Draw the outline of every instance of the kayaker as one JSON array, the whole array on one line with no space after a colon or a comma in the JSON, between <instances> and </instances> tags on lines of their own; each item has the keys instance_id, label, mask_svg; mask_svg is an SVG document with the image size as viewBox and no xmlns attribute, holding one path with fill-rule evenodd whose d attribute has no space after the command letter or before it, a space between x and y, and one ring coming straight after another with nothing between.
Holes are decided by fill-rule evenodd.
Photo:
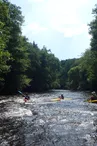
<instances>
[{"instance_id":1,"label":"kayaker","mask_svg":"<svg viewBox=\"0 0 97 146\"><path fill-rule=\"evenodd\" d=\"M61 99L64 99L64 97L62 93L61 95Z\"/></svg>"},{"instance_id":2,"label":"kayaker","mask_svg":"<svg viewBox=\"0 0 97 146\"><path fill-rule=\"evenodd\" d=\"M24 97L24 100L25 102L30 99L30 96L26 93L27 94L23 94L21 91L17 91Z\"/></svg>"},{"instance_id":3,"label":"kayaker","mask_svg":"<svg viewBox=\"0 0 97 146\"><path fill-rule=\"evenodd\" d=\"M23 97L25 97L24 100L25 102L30 99L30 96L26 93L27 94Z\"/></svg>"},{"instance_id":4,"label":"kayaker","mask_svg":"<svg viewBox=\"0 0 97 146\"><path fill-rule=\"evenodd\" d=\"M92 100L97 100L97 95L95 91L91 92L92 96L89 98Z\"/></svg>"},{"instance_id":5,"label":"kayaker","mask_svg":"<svg viewBox=\"0 0 97 146\"><path fill-rule=\"evenodd\" d=\"M64 99L64 97L62 93L59 97L60 99Z\"/></svg>"}]
</instances>

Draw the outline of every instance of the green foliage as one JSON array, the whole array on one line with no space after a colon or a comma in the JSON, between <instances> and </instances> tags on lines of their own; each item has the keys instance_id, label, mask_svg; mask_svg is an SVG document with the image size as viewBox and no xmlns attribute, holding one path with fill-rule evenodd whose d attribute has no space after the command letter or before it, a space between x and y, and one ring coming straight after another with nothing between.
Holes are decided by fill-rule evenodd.
<instances>
[{"instance_id":1,"label":"green foliage","mask_svg":"<svg viewBox=\"0 0 97 146\"><path fill-rule=\"evenodd\" d=\"M78 63L77 64L78 59L69 59L65 60L62 60L61 63L60 78L60 84L61 88L64 88L62 89L66 88L65 89L68 88L68 84L67 86L68 82L68 71L73 67L77 65Z\"/></svg>"},{"instance_id":2,"label":"green foliage","mask_svg":"<svg viewBox=\"0 0 97 146\"><path fill-rule=\"evenodd\" d=\"M97 72L97 59L96 55L97 57L97 52L96 51L88 50L90 49L86 50L86 51L83 56L81 60L82 60L81 63L81 68L82 66L84 70L86 70L87 77L87 81L89 84L91 90L94 89L96 90L97 78L97 74L96 76Z\"/></svg>"},{"instance_id":3,"label":"green foliage","mask_svg":"<svg viewBox=\"0 0 97 146\"><path fill-rule=\"evenodd\" d=\"M93 16L94 14L94 18L89 25L90 27L90 31L89 31L92 37L91 42L91 50L90 54L91 54L90 58L90 62L88 63L90 63L88 69L88 80L91 85L91 89L93 89L97 90L97 4L96 4L94 9L92 11Z\"/></svg>"},{"instance_id":4,"label":"green foliage","mask_svg":"<svg viewBox=\"0 0 97 146\"><path fill-rule=\"evenodd\" d=\"M5 19L6 21L10 18L8 18L8 11L9 13L8 8L1 0L0 2L0 87L2 87L2 80L4 83L4 75L8 73L10 68L10 65L7 65L7 60L8 62L11 58L10 59L10 54L8 50L4 49L6 48L6 44L8 41L10 36L9 33L8 25L7 27L6 24Z\"/></svg>"},{"instance_id":5,"label":"green foliage","mask_svg":"<svg viewBox=\"0 0 97 146\"><path fill-rule=\"evenodd\" d=\"M79 73L79 68L80 67L76 66L72 68L71 68L68 73L68 78L70 85L69 86L70 88L75 90L76 89L79 87L79 82L80 78Z\"/></svg>"},{"instance_id":6,"label":"green foliage","mask_svg":"<svg viewBox=\"0 0 97 146\"><path fill-rule=\"evenodd\" d=\"M39 91L46 90L52 88L53 88L58 85L59 87L58 78L57 80L59 68L59 60L56 58L55 57L52 53L49 53L49 50L46 49L46 47L42 47L44 48L41 50L38 49L37 45L35 45L35 42L32 46L32 49L30 46L30 53L31 63L31 67L29 71L30 76L32 79L32 81L30 85L30 90L34 90Z\"/></svg>"},{"instance_id":7,"label":"green foliage","mask_svg":"<svg viewBox=\"0 0 97 146\"><path fill-rule=\"evenodd\" d=\"M30 80L25 74L26 71L30 63L28 56L27 48L24 43L25 43L22 36L21 35L21 26L23 22L23 17L19 7L16 6L7 1L4 0L1 2L3 6L3 9L6 8L5 11L2 10L3 13L1 19L2 17L1 29L4 28L4 29L2 32L1 41L3 45L1 45L5 48L3 48L3 52L4 52L1 58L2 59L3 57L5 62L3 63L3 60L2 63L4 64L5 63L5 66L8 71L8 67L10 67L10 72L4 75L5 82L5 86L4 91L11 93L11 92L15 92L19 89L17 88L22 88L26 86L30 81ZM6 15L5 19L3 18L4 14L6 14ZM9 34L7 35L5 37L5 34ZM3 53L0 50L1 54ZM4 35L3 37L3 33L4 31ZM2 65L0 62L0 66ZM11 55L11 60L10 58ZM2 68L3 70L3 67Z\"/></svg>"},{"instance_id":8,"label":"green foliage","mask_svg":"<svg viewBox=\"0 0 97 146\"><path fill-rule=\"evenodd\" d=\"M89 24L89 32L92 37L90 45L91 45L91 49L93 50L97 50L97 5L95 5L95 7L92 11L93 16L94 14L94 20L90 22L92 23Z\"/></svg>"}]
</instances>

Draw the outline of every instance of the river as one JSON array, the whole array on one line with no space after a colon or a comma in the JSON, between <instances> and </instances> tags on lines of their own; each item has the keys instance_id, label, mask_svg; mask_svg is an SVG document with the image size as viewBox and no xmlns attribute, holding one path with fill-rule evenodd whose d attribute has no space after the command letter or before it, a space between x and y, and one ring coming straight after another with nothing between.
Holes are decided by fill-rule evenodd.
<instances>
[{"instance_id":1,"label":"river","mask_svg":"<svg viewBox=\"0 0 97 146\"><path fill-rule=\"evenodd\" d=\"M97 104L89 103L88 103L84 101L89 97L89 93L87 92L74 92L67 90L53 90L46 93L39 93L41 94L34 93L30 94L31 100L24 104L23 97L19 95L17 96L5 96L7 97L1 96L0 99L0 146L97 146ZM65 99L61 101L51 101L52 97L53 98L59 97L58 96L63 93Z\"/></svg>"}]
</instances>

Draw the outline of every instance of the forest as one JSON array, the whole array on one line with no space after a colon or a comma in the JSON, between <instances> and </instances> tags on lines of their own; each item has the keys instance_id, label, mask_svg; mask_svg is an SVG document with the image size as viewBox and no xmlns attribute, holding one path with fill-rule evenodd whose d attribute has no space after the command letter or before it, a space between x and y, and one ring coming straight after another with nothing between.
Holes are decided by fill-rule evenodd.
<instances>
[{"instance_id":1,"label":"forest","mask_svg":"<svg viewBox=\"0 0 97 146\"><path fill-rule=\"evenodd\" d=\"M44 46L43 46L41 50L38 46L37 42L34 41L30 43L27 37L22 35L22 27L24 20L24 16L22 16L22 12L20 7L13 4L7 0L0 0L0 94L16 94L18 90L20 90L28 92L40 92L52 89L58 89L81 90L88 90L90 91L97 90L97 4L92 11L92 14L94 19L90 22L89 27L89 34L91 35L90 48L86 48L86 50L82 55L80 58L76 58L63 60L59 60L51 51ZM64 53L65 55L65 50Z\"/></svg>"}]
</instances>

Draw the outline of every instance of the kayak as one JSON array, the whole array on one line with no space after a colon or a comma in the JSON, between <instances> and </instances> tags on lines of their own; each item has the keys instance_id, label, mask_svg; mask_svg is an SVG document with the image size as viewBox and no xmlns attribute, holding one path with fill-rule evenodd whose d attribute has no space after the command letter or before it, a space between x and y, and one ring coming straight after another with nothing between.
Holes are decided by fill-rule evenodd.
<instances>
[{"instance_id":1,"label":"kayak","mask_svg":"<svg viewBox=\"0 0 97 146\"><path fill-rule=\"evenodd\" d=\"M53 101L60 101L67 100L71 100L73 98L63 98L65 99L58 98L54 98L50 100Z\"/></svg>"},{"instance_id":2,"label":"kayak","mask_svg":"<svg viewBox=\"0 0 97 146\"><path fill-rule=\"evenodd\" d=\"M97 103L97 100L90 100L92 99L88 100L89 103Z\"/></svg>"},{"instance_id":3,"label":"kayak","mask_svg":"<svg viewBox=\"0 0 97 146\"><path fill-rule=\"evenodd\" d=\"M61 101L61 99L59 98L53 98L55 99L51 99L51 101Z\"/></svg>"}]
</instances>

